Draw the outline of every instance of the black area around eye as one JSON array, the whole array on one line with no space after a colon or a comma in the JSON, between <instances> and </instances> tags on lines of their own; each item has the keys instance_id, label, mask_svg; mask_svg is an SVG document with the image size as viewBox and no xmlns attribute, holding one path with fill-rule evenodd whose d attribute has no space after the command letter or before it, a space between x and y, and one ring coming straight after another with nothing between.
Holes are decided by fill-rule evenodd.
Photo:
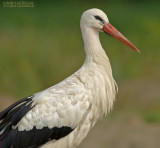
<instances>
[{"instance_id":1,"label":"black area around eye","mask_svg":"<svg viewBox=\"0 0 160 148\"><path fill-rule=\"evenodd\" d=\"M96 19L100 21L104 24L104 23L103 19L99 16L94 16Z\"/></svg>"}]
</instances>

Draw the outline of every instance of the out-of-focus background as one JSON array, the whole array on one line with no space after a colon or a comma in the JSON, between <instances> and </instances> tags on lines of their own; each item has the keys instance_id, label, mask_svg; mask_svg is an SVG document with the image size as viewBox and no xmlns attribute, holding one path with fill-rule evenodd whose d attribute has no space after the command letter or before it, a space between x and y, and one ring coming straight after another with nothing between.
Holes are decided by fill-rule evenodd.
<instances>
[{"instance_id":1,"label":"out-of-focus background","mask_svg":"<svg viewBox=\"0 0 160 148\"><path fill-rule=\"evenodd\" d=\"M113 111L106 117L99 121L79 147L80 148L159 148L160 146L160 56L160 2L155 0L150 1L144 0L107 0L89 1L81 0L51 1L33 0L35 8L3 8L3 3L0 7L0 97L0 111L18 99L36 93L57 83L73 73L83 64L85 57L79 24L80 18L83 11L92 8L97 8L101 9L107 14L110 21L115 27L135 44L140 49L141 54L136 53L115 39L100 32L101 43L110 59L113 70L113 75L119 86L119 90Z\"/></svg>"}]
</instances>

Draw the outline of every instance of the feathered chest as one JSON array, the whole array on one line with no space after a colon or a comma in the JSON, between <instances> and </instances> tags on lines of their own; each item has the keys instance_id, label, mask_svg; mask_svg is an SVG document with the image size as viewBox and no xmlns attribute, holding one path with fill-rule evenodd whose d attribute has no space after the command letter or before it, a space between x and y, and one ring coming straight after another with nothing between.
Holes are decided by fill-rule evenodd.
<instances>
[{"instance_id":1,"label":"feathered chest","mask_svg":"<svg viewBox=\"0 0 160 148\"><path fill-rule=\"evenodd\" d=\"M95 64L92 65L92 66L82 69L79 73L79 77L80 79L83 83L85 87L88 92L91 103L97 108L99 113L102 114L109 112L112 108L115 97L117 91L116 88L117 86L114 79L112 75L112 71L111 69L107 71L102 67L104 66L98 66Z\"/></svg>"}]
</instances>

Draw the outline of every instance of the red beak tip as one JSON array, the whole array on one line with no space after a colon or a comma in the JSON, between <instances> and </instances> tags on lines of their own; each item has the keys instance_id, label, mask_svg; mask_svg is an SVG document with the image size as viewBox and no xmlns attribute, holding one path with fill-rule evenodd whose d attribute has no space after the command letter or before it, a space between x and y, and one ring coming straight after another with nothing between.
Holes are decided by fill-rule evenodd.
<instances>
[{"instance_id":1,"label":"red beak tip","mask_svg":"<svg viewBox=\"0 0 160 148\"><path fill-rule=\"evenodd\" d=\"M136 51L139 53L141 53L140 50L139 51L136 47Z\"/></svg>"}]
</instances>

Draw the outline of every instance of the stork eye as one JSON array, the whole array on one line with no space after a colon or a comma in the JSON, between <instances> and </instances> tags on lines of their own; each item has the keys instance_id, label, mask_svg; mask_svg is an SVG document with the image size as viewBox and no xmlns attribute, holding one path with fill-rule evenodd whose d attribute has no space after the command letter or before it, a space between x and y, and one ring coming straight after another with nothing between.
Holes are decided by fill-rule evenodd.
<instances>
[{"instance_id":1,"label":"stork eye","mask_svg":"<svg viewBox=\"0 0 160 148\"><path fill-rule=\"evenodd\" d=\"M104 24L104 23L103 19L99 16L98 15L93 17L96 17L94 18L100 21Z\"/></svg>"}]
</instances>

